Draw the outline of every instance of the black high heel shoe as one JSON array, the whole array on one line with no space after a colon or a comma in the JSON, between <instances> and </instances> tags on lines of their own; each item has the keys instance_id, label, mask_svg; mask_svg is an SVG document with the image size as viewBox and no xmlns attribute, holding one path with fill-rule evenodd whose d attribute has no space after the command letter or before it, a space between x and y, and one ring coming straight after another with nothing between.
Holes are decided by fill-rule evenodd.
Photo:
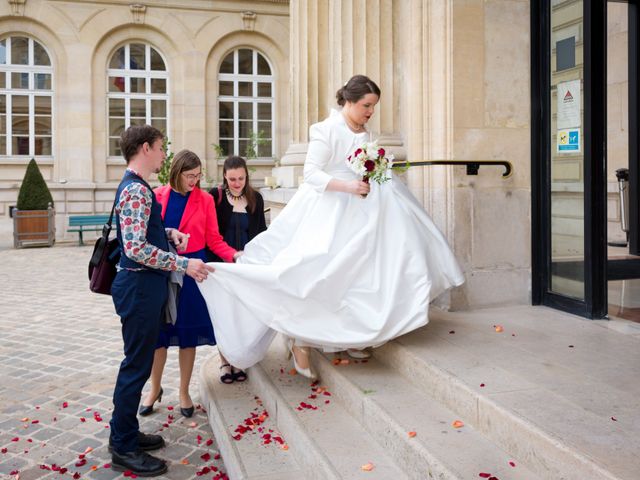
<instances>
[{"instance_id":1,"label":"black high heel shoe","mask_svg":"<svg viewBox=\"0 0 640 480\"><path fill-rule=\"evenodd\" d=\"M193 415L195 408L196 407L192 406L187 408L181 406L180 408L180 412L183 416L187 418L191 418Z\"/></svg>"},{"instance_id":2,"label":"black high heel shoe","mask_svg":"<svg viewBox=\"0 0 640 480\"><path fill-rule=\"evenodd\" d=\"M156 401L161 402L163 391L162 387L161 387L157 396L154 400L152 404L149 406L145 405L141 405L138 412L140 416L147 416L151 414L153 412L154 408L153 408Z\"/></svg>"}]
</instances>

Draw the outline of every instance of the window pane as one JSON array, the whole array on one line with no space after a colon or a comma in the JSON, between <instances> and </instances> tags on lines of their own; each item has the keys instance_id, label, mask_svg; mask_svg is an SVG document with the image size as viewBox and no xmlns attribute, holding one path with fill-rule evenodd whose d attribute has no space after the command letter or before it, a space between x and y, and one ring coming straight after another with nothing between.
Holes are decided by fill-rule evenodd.
<instances>
[{"instance_id":1,"label":"window pane","mask_svg":"<svg viewBox=\"0 0 640 480\"><path fill-rule=\"evenodd\" d=\"M145 93L146 91L146 85L145 78L132 77L131 79L130 77L130 92L135 93Z\"/></svg>"},{"instance_id":2,"label":"window pane","mask_svg":"<svg viewBox=\"0 0 640 480\"><path fill-rule=\"evenodd\" d=\"M238 96L252 97L253 95L252 82L238 82Z\"/></svg>"},{"instance_id":3,"label":"window pane","mask_svg":"<svg viewBox=\"0 0 640 480\"><path fill-rule=\"evenodd\" d=\"M121 156L121 151L119 143L119 138L109 138L109 156Z\"/></svg>"},{"instance_id":4,"label":"window pane","mask_svg":"<svg viewBox=\"0 0 640 480\"><path fill-rule=\"evenodd\" d=\"M166 100L151 100L151 116L155 118L160 117L165 118L167 115Z\"/></svg>"},{"instance_id":5,"label":"window pane","mask_svg":"<svg viewBox=\"0 0 640 480\"><path fill-rule=\"evenodd\" d=\"M145 70L145 45L139 44L130 44L130 69L135 70Z\"/></svg>"},{"instance_id":6,"label":"window pane","mask_svg":"<svg viewBox=\"0 0 640 480\"><path fill-rule=\"evenodd\" d=\"M234 73L233 64L234 53L233 52L229 54L228 54L222 62L221 66L220 67L220 73Z\"/></svg>"},{"instance_id":7,"label":"window pane","mask_svg":"<svg viewBox=\"0 0 640 480\"><path fill-rule=\"evenodd\" d=\"M124 131L125 125L125 118L109 118L109 136L118 136Z\"/></svg>"},{"instance_id":8,"label":"window pane","mask_svg":"<svg viewBox=\"0 0 640 480\"><path fill-rule=\"evenodd\" d=\"M233 130L233 121L219 121L219 138L233 138L234 133Z\"/></svg>"},{"instance_id":9,"label":"window pane","mask_svg":"<svg viewBox=\"0 0 640 480\"><path fill-rule=\"evenodd\" d=\"M247 156L247 148L249 144L248 140L239 140L238 145L238 155Z\"/></svg>"},{"instance_id":10,"label":"window pane","mask_svg":"<svg viewBox=\"0 0 640 480\"><path fill-rule=\"evenodd\" d=\"M253 122L251 121L239 121L239 135L238 133L239 138L249 138L250 134L253 130Z\"/></svg>"},{"instance_id":11,"label":"window pane","mask_svg":"<svg viewBox=\"0 0 640 480\"><path fill-rule=\"evenodd\" d=\"M0 72L0 88L6 88L6 76L5 72Z\"/></svg>"},{"instance_id":12,"label":"window pane","mask_svg":"<svg viewBox=\"0 0 640 480\"><path fill-rule=\"evenodd\" d=\"M110 92L124 92L125 90L125 77L110 77L108 83Z\"/></svg>"},{"instance_id":13,"label":"window pane","mask_svg":"<svg viewBox=\"0 0 640 480\"><path fill-rule=\"evenodd\" d=\"M6 114L6 95L0 95L0 114Z\"/></svg>"},{"instance_id":14,"label":"window pane","mask_svg":"<svg viewBox=\"0 0 640 480\"><path fill-rule=\"evenodd\" d=\"M260 82L259 84L258 82L258 96L261 97L271 97L272 95L271 91L272 91L270 83L264 83Z\"/></svg>"},{"instance_id":15,"label":"window pane","mask_svg":"<svg viewBox=\"0 0 640 480\"><path fill-rule=\"evenodd\" d=\"M29 137L19 136L12 136L12 153L15 155L29 155Z\"/></svg>"},{"instance_id":16,"label":"window pane","mask_svg":"<svg viewBox=\"0 0 640 480\"><path fill-rule=\"evenodd\" d=\"M147 123L145 118L133 118L133 116L130 120L130 125L144 125Z\"/></svg>"},{"instance_id":17,"label":"window pane","mask_svg":"<svg viewBox=\"0 0 640 480\"><path fill-rule=\"evenodd\" d=\"M258 59L258 74L261 75L271 75L271 71L267 61L266 60L260 53L257 53Z\"/></svg>"},{"instance_id":18,"label":"window pane","mask_svg":"<svg viewBox=\"0 0 640 480\"><path fill-rule=\"evenodd\" d=\"M51 120L51 116L35 116L34 120L35 130L35 135L52 135Z\"/></svg>"},{"instance_id":19,"label":"window pane","mask_svg":"<svg viewBox=\"0 0 640 480\"><path fill-rule=\"evenodd\" d=\"M0 64L6 64L6 39L2 39L4 40L0 40Z\"/></svg>"},{"instance_id":20,"label":"window pane","mask_svg":"<svg viewBox=\"0 0 640 480\"><path fill-rule=\"evenodd\" d=\"M161 94L167 93L166 83L166 79L158 79L152 78L151 81L151 93L163 93Z\"/></svg>"},{"instance_id":21,"label":"window pane","mask_svg":"<svg viewBox=\"0 0 640 480\"><path fill-rule=\"evenodd\" d=\"M2 135L4 136L0 136L0 155L5 155L7 154L6 147L7 142L6 141L6 136Z\"/></svg>"},{"instance_id":22,"label":"window pane","mask_svg":"<svg viewBox=\"0 0 640 480\"><path fill-rule=\"evenodd\" d=\"M7 133L6 128L6 115L0 115L0 135L4 135Z\"/></svg>"},{"instance_id":23,"label":"window pane","mask_svg":"<svg viewBox=\"0 0 640 480\"><path fill-rule=\"evenodd\" d=\"M52 110L51 107L51 97L47 96L35 96L34 99L35 115L51 115Z\"/></svg>"},{"instance_id":24,"label":"window pane","mask_svg":"<svg viewBox=\"0 0 640 480\"><path fill-rule=\"evenodd\" d=\"M272 105L269 103L259 103L258 106L258 119L263 120L271 120L272 118Z\"/></svg>"},{"instance_id":25,"label":"window pane","mask_svg":"<svg viewBox=\"0 0 640 480\"><path fill-rule=\"evenodd\" d=\"M35 41L34 42L34 65L43 65L47 66L51 65L49 57L42 45Z\"/></svg>"},{"instance_id":26,"label":"window pane","mask_svg":"<svg viewBox=\"0 0 640 480\"><path fill-rule=\"evenodd\" d=\"M219 144L222 149L224 153L224 157L235 153L233 150L233 140L220 140Z\"/></svg>"},{"instance_id":27,"label":"window pane","mask_svg":"<svg viewBox=\"0 0 640 480\"><path fill-rule=\"evenodd\" d=\"M124 69L125 67L124 63L125 53L125 47L120 47L114 54L111 59L109 66L110 69Z\"/></svg>"},{"instance_id":28,"label":"window pane","mask_svg":"<svg viewBox=\"0 0 640 480\"><path fill-rule=\"evenodd\" d=\"M152 119L151 121L151 125L159 130L165 134L166 134L167 127L167 123L166 119L160 118L156 118L158 119Z\"/></svg>"},{"instance_id":29,"label":"window pane","mask_svg":"<svg viewBox=\"0 0 640 480\"><path fill-rule=\"evenodd\" d=\"M258 131L262 133L264 138L271 138L272 134L271 122L258 122Z\"/></svg>"},{"instance_id":30,"label":"window pane","mask_svg":"<svg viewBox=\"0 0 640 480\"><path fill-rule=\"evenodd\" d=\"M40 90L51 90L51 74L37 73L35 75L35 82L34 88Z\"/></svg>"},{"instance_id":31,"label":"window pane","mask_svg":"<svg viewBox=\"0 0 640 480\"><path fill-rule=\"evenodd\" d=\"M28 77L29 79L28 73L18 72L13 72L11 75L12 81L11 85L13 89L29 89L28 81Z\"/></svg>"},{"instance_id":32,"label":"window pane","mask_svg":"<svg viewBox=\"0 0 640 480\"><path fill-rule=\"evenodd\" d=\"M29 111L28 102L28 96L22 95L14 95L12 98L12 112L15 116L15 114L24 114L28 115Z\"/></svg>"},{"instance_id":33,"label":"window pane","mask_svg":"<svg viewBox=\"0 0 640 480\"><path fill-rule=\"evenodd\" d=\"M11 117L12 129L12 133L15 135L29 135L29 117L22 115L14 115Z\"/></svg>"},{"instance_id":34,"label":"window pane","mask_svg":"<svg viewBox=\"0 0 640 480\"><path fill-rule=\"evenodd\" d=\"M231 102L220 102L219 105L220 107L219 118L224 119L233 119L233 103Z\"/></svg>"},{"instance_id":35,"label":"window pane","mask_svg":"<svg viewBox=\"0 0 640 480\"><path fill-rule=\"evenodd\" d=\"M35 137L34 141L35 155L51 155L52 149L52 144L51 137Z\"/></svg>"},{"instance_id":36,"label":"window pane","mask_svg":"<svg viewBox=\"0 0 640 480\"><path fill-rule=\"evenodd\" d=\"M271 157L272 155L272 142L269 140L263 144L258 146L258 156L261 157Z\"/></svg>"},{"instance_id":37,"label":"window pane","mask_svg":"<svg viewBox=\"0 0 640 480\"><path fill-rule=\"evenodd\" d=\"M239 102L238 106L239 116L240 119L252 119L253 117L253 104L248 102Z\"/></svg>"},{"instance_id":38,"label":"window pane","mask_svg":"<svg viewBox=\"0 0 640 480\"><path fill-rule=\"evenodd\" d=\"M109 99L109 117L125 117L125 99L115 99L111 98L113 99Z\"/></svg>"},{"instance_id":39,"label":"window pane","mask_svg":"<svg viewBox=\"0 0 640 480\"><path fill-rule=\"evenodd\" d=\"M151 53L150 54L150 59L151 63L150 68L151 70L160 71L165 71L166 69L165 64L162 58L158 52L154 48L150 48Z\"/></svg>"},{"instance_id":40,"label":"window pane","mask_svg":"<svg viewBox=\"0 0 640 480\"><path fill-rule=\"evenodd\" d=\"M253 74L253 51L248 49L239 49L238 52L238 74Z\"/></svg>"},{"instance_id":41,"label":"window pane","mask_svg":"<svg viewBox=\"0 0 640 480\"><path fill-rule=\"evenodd\" d=\"M11 37L11 46L12 64L17 65L28 65L28 39L24 37Z\"/></svg>"},{"instance_id":42,"label":"window pane","mask_svg":"<svg viewBox=\"0 0 640 480\"><path fill-rule=\"evenodd\" d=\"M139 117L146 118L146 107L144 99L131 99L130 104L130 113L131 117Z\"/></svg>"},{"instance_id":43,"label":"window pane","mask_svg":"<svg viewBox=\"0 0 640 480\"><path fill-rule=\"evenodd\" d=\"M219 95L223 96L232 96L234 95L233 88L233 82L231 81L220 81L219 84Z\"/></svg>"}]
</instances>

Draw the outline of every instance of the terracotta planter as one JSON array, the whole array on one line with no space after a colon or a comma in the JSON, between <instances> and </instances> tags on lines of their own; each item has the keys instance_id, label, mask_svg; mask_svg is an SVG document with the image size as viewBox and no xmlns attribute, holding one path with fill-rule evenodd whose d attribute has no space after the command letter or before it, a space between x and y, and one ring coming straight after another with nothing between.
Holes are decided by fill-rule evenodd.
<instances>
[{"instance_id":1,"label":"terracotta planter","mask_svg":"<svg viewBox=\"0 0 640 480\"><path fill-rule=\"evenodd\" d=\"M55 242L55 210L51 207L46 210L14 210L13 218L14 226L14 247L17 248L28 246L52 246Z\"/></svg>"}]
</instances>

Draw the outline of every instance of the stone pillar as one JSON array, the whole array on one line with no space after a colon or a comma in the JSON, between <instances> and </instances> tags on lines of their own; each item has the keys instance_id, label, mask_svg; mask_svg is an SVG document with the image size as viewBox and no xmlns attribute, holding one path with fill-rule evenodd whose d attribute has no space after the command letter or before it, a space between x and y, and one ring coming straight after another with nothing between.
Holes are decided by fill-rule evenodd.
<instances>
[{"instance_id":1,"label":"stone pillar","mask_svg":"<svg viewBox=\"0 0 640 480\"><path fill-rule=\"evenodd\" d=\"M292 136L290 146L281 160L281 166L272 172L281 187L295 188L302 173L302 166L306 156L309 126L328 116L331 108L336 108L335 91L354 74L365 74L378 83L383 93L375 115L368 128L381 145L389 149L400 160L406 158L403 139L399 133L397 114L394 107L395 83L393 56L395 30L393 0L330 0L326 3L312 0L300 0L290 3L291 38L290 53L292 86L291 99Z\"/></svg>"}]
</instances>

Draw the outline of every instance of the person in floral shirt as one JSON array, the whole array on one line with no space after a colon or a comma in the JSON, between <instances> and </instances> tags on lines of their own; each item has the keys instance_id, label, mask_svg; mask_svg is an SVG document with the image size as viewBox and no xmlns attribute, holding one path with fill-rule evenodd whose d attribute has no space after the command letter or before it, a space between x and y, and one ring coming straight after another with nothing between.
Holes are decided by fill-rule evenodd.
<instances>
[{"instance_id":1,"label":"person in floral shirt","mask_svg":"<svg viewBox=\"0 0 640 480\"><path fill-rule=\"evenodd\" d=\"M127 471L139 476L156 476L165 473L168 469L165 461L145 453L165 446L164 439L158 435L148 435L140 432L136 416L143 387L149 377L168 292L168 282L171 271L181 272L199 281L205 279L212 268L199 259L191 259L169 251L169 240L174 244L178 252L186 250L189 236L174 229L165 229L161 217L161 209L147 180L151 174L159 171L165 158L162 132L148 125L130 127L121 134L120 146L128 167L116 193L116 228L121 250L121 257L111 293L116 311L121 318L125 357L120 366L113 395L114 408L110 425L109 445L112 455L112 470Z\"/></svg>"}]
</instances>

